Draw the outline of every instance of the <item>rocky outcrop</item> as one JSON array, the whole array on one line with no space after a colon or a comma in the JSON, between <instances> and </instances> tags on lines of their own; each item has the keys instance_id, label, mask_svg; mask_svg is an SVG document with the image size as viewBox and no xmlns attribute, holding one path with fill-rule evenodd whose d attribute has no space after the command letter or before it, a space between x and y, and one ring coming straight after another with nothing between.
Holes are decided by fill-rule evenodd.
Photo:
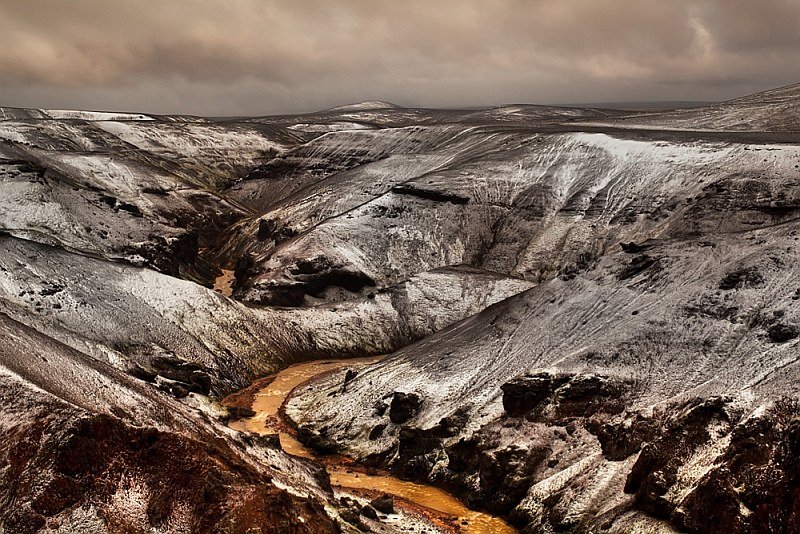
<instances>
[{"instance_id":1,"label":"rocky outcrop","mask_svg":"<svg viewBox=\"0 0 800 534\"><path fill-rule=\"evenodd\" d=\"M299 498L273 485L269 476L251 470L222 442L211 445L176 434L125 425L114 417L98 415L69 415L57 411L8 429L0 454L0 462L4 467L0 483L3 506L0 522L6 530L23 534L39 532L44 527L84 528L97 532L119 532L147 528L168 530L181 523L198 530L222 529L232 533L244 533L267 525L270 532L326 533L339 531L316 500Z\"/></svg>"},{"instance_id":2,"label":"rocky outcrop","mask_svg":"<svg viewBox=\"0 0 800 534\"><path fill-rule=\"evenodd\" d=\"M0 236L0 309L68 345L86 351L137 378L180 395L190 391L222 395L246 385L255 378L276 372L279 366L311 357L383 354L444 327L492 303L529 287L529 283L482 272L456 270L426 274L393 288L332 307L303 308L294 310L254 309L198 285L146 269L119 265L7 236Z\"/></svg>"},{"instance_id":3,"label":"rocky outcrop","mask_svg":"<svg viewBox=\"0 0 800 534\"><path fill-rule=\"evenodd\" d=\"M412 195L420 198L437 202L449 202L453 204L465 204L469 201L468 197L432 190L428 190L406 184L402 184L393 187L391 190L392 193L402 195Z\"/></svg>"},{"instance_id":4,"label":"rocky outcrop","mask_svg":"<svg viewBox=\"0 0 800 534\"><path fill-rule=\"evenodd\" d=\"M625 397L632 393L631 384L601 376L540 373L536 375L515 378L502 386L505 414L484 425L469 437L462 437L463 426L470 418L465 410L444 419L428 430L405 425L399 430L397 456L388 461L401 475L413 479L422 479L438 482L462 495L471 505L502 515L509 515L520 503L557 451L546 439L533 437L551 425L564 428L564 435L567 440L581 427L590 427L597 418L607 418L622 411Z\"/></svg>"},{"instance_id":5,"label":"rocky outcrop","mask_svg":"<svg viewBox=\"0 0 800 534\"><path fill-rule=\"evenodd\" d=\"M669 518L675 505L668 496L669 491L681 483L687 485L688 481L678 481L678 470L690 461L701 446L719 438L730 430L730 416L723 409L725 404L723 399L711 399L706 401L696 402L683 412L671 417L658 431L641 451L629 474L624 488L625 492L635 494L635 505L657 517ZM722 427L712 430L712 423L716 423Z\"/></svg>"},{"instance_id":6,"label":"rocky outcrop","mask_svg":"<svg viewBox=\"0 0 800 534\"><path fill-rule=\"evenodd\" d=\"M5 436L0 448L0 526L8 532L30 533L48 530L106 532L189 529L243 533L267 525L270 532L339 532L335 521L323 507L335 503L323 469L284 455L275 444L259 444L238 439L220 425L221 412L194 393L181 402L151 386L126 375L110 365L60 343L0 313L0 432ZM189 372L171 360L161 367Z\"/></svg>"},{"instance_id":7,"label":"rocky outcrop","mask_svg":"<svg viewBox=\"0 0 800 534\"><path fill-rule=\"evenodd\" d=\"M552 395L556 388L570 379L568 375L555 377L548 373L539 373L539 374L518 377L502 385L501 389L503 393L502 401L505 412L512 417L519 417L536 409Z\"/></svg>"},{"instance_id":8,"label":"rocky outcrop","mask_svg":"<svg viewBox=\"0 0 800 534\"><path fill-rule=\"evenodd\" d=\"M717 463L698 482L696 486L672 512L673 522L680 528L692 532L791 532L799 528L798 515L800 504L797 499L798 431L797 407L795 401L780 401L767 414L745 420L734 428L730 436L730 441Z\"/></svg>"},{"instance_id":9,"label":"rocky outcrop","mask_svg":"<svg viewBox=\"0 0 800 534\"><path fill-rule=\"evenodd\" d=\"M415 416L416 416L423 403L423 399L420 395L413 392L408 393L402 392L395 392L392 398L389 409L389 418L393 424L402 424L407 422Z\"/></svg>"}]
</instances>

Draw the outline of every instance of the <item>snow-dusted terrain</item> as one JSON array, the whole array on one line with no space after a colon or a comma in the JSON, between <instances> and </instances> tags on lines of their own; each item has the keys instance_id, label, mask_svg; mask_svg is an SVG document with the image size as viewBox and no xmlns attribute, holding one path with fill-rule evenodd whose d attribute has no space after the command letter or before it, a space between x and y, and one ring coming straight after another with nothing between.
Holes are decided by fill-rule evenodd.
<instances>
[{"instance_id":1,"label":"snow-dusted terrain","mask_svg":"<svg viewBox=\"0 0 800 534\"><path fill-rule=\"evenodd\" d=\"M738 132L755 132L764 133L771 132L796 133L800 132L800 83L779 88L713 105L666 112L617 117L610 120L593 121L584 123L625 128L636 128L666 130Z\"/></svg>"},{"instance_id":2,"label":"snow-dusted terrain","mask_svg":"<svg viewBox=\"0 0 800 534\"><path fill-rule=\"evenodd\" d=\"M269 440L254 441L227 431L218 398L288 365L312 358L392 354L358 373L334 373L301 389L286 408L304 440L339 450L407 478L442 485L472 505L509 518L529 532L594 531L789 532L800 509L796 501L800 311L800 198L799 85L703 108L631 115L617 111L514 105L478 110L409 109L384 102L366 102L303 115L218 120L140 114L0 108L0 431L9 437L0 447L0 532L245 531L266 521L302 533L350 529L319 467L287 456ZM231 298L211 289L224 270L234 274Z\"/></svg>"},{"instance_id":3,"label":"snow-dusted terrain","mask_svg":"<svg viewBox=\"0 0 800 534\"><path fill-rule=\"evenodd\" d=\"M786 529L796 501L786 495L799 457L787 450L795 436L800 322L798 271L800 192L800 150L795 142L754 142L731 136L663 133L512 131L493 148L496 132L482 126L467 133L484 138L466 161L451 160L342 213L326 219L270 254L265 274L273 285L308 283L297 275L298 256L308 264L321 256L379 284L412 270L454 261L537 282L537 287L398 352L345 384L341 373L311 384L290 402L288 413L308 437L407 476L442 484L475 504L513 517L532 532L604 530L622 531L771 532ZM775 115L782 125L797 124L797 113L784 109L800 96L794 86L794 100L773 101L773 91L722 105L728 116L747 116L763 125ZM376 206L399 215L387 222L373 215ZM665 130L675 127L670 113L663 114ZM715 130L740 129L723 121Z\"/></svg>"}]
</instances>

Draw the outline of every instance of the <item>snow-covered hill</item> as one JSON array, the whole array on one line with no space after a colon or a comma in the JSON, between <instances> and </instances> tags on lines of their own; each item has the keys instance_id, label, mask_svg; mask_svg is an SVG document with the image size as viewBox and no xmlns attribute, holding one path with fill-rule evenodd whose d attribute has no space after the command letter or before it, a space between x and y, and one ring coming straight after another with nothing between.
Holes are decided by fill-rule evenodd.
<instances>
[{"instance_id":1,"label":"snow-covered hill","mask_svg":"<svg viewBox=\"0 0 800 534\"><path fill-rule=\"evenodd\" d=\"M692 131L793 132L800 132L800 84L794 84L717 104L680 110L620 117L612 120L593 121L589 124L626 128L669 129Z\"/></svg>"}]
</instances>

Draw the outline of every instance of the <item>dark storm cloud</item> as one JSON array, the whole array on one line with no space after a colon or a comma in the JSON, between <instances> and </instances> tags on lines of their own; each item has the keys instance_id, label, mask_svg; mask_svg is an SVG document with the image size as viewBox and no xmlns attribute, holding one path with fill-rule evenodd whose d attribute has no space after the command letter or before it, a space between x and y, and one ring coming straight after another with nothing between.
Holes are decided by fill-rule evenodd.
<instances>
[{"instance_id":1,"label":"dark storm cloud","mask_svg":"<svg viewBox=\"0 0 800 534\"><path fill-rule=\"evenodd\" d=\"M669 99L720 99L800 80L800 0L379 0L222 0L0 0L0 103L18 106L99 108L226 115L308 110L365 99L385 99L408 105L454 106L525 102L547 103Z\"/></svg>"}]
</instances>

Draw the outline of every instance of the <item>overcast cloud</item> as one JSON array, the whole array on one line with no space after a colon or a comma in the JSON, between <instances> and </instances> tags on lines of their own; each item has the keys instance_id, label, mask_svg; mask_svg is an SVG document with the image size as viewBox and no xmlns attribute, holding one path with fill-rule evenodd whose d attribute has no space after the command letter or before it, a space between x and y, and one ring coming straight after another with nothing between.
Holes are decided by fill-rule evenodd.
<instances>
[{"instance_id":1,"label":"overcast cloud","mask_svg":"<svg viewBox=\"0 0 800 534\"><path fill-rule=\"evenodd\" d=\"M504 103L546 103L675 100L720 100L800 81L800 0L163 0L0 0L0 105L121 110L212 115L249 115L313 110L363 100L389 100L399 104L438 107L493 105Z\"/></svg>"}]
</instances>

